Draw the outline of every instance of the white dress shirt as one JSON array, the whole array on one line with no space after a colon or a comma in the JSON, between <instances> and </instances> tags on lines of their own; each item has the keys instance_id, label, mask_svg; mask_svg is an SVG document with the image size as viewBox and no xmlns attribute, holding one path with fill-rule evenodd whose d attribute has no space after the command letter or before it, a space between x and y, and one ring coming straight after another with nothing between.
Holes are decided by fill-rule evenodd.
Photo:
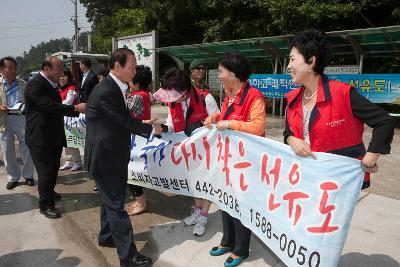
<instances>
[{"instance_id":1,"label":"white dress shirt","mask_svg":"<svg viewBox=\"0 0 400 267\"><path fill-rule=\"evenodd\" d=\"M110 72L109 74L112 79L116 82L120 89L124 99L126 106L126 90L127 90L129 86L125 83L121 81L114 75ZM154 125L152 128L151 136L153 136L155 132Z\"/></svg>"},{"instance_id":2,"label":"white dress shirt","mask_svg":"<svg viewBox=\"0 0 400 267\"><path fill-rule=\"evenodd\" d=\"M122 93L125 103L126 105L126 92L128 88L128 85L125 83L121 81L114 75L110 72L109 74L114 81L116 82L120 89Z\"/></svg>"},{"instance_id":3,"label":"white dress shirt","mask_svg":"<svg viewBox=\"0 0 400 267\"><path fill-rule=\"evenodd\" d=\"M83 85L90 71L90 70L82 74L82 78L81 89Z\"/></svg>"},{"instance_id":4,"label":"white dress shirt","mask_svg":"<svg viewBox=\"0 0 400 267\"><path fill-rule=\"evenodd\" d=\"M48 81L53 88L57 88L58 84L57 82L53 82L49 79L48 78L41 70L40 75L41 75Z\"/></svg>"}]
</instances>

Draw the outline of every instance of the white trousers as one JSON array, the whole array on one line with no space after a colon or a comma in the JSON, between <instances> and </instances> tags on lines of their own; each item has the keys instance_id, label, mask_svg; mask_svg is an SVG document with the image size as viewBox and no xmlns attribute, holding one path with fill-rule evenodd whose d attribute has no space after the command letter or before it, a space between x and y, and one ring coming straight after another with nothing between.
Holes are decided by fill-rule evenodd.
<instances>
[{"instance_id":1,"label":"white trousers","mask_svg":"<svg viewBox=\"0 0 400 267\"><path fill-rule=\"evenodd\" d=\"M75 163L80 163L82 162L80 152L81 151L77 148L68 147L66 148L65 149L65 154L69 156L67 159L69 161L71 161Z\"/></svg>"},{"instance_id":2,"label":"white trousers","mask_svg":"<svg viewBox=\"0 0 400 267\"><path fill-rule=\"evenodd\" d=\"M6 128L4 132L0 132L0 146L2 151L7 177L7 182L14 182L18 181L21 177L21 170L17 159L14 141L16 136L19 142L20 153L24 164L22 171L22 178L33 178L34 171L34 167L32 159L30 155L28 147L25 142L25 129L26 123L24 115L8 115L6 118Z\"/></svg>"}]
</instances>

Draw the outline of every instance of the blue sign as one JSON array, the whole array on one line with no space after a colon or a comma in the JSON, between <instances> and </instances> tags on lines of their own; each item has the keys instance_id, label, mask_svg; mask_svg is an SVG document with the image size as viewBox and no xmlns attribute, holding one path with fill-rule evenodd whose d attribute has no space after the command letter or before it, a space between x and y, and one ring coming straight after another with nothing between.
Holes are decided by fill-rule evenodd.
<instances>
[{"instance_id":1,"label":"blue sign","mask_svg":"<svg viewBox=\"0 0 400 267\"><path fill-rule=\"evenodd\" d=\"M400 74L333 74L328 76L329 79L336 80L347 83L352 86L358 89L359 93L364 96L372 102L377 103L387 103L400 104ZM292 83L290 75L286 74L253 74L249 79L250 85L258 89L263 93L265 97L281 98L285 98L285 94L291 90L298 87L298 85Z\"/></svg>"}]
</instances>

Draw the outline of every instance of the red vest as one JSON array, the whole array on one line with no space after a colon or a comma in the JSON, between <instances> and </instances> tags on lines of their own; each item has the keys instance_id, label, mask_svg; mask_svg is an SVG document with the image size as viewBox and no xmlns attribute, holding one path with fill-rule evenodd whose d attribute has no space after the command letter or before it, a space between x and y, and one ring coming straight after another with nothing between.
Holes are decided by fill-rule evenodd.
<instances>
[{"instance_id":1,"label":"red vest","mask_svg":"<svg viewBox=\"0 0 400 267\"><path fill-rule=\"evenodd\" d=\"M206 109L205 98L208 94L208 91L201 92L203 91L196 89L195 90L193 86L189 94L190 101L189 106L186 115L186 121L183 113L182 104L180 103L170 103L168 104L170 112L172 119L174 130L176 132L180 132L185 130L187 124L191 124L197 122L205 120L208 116L207 110Z\"/></svg>"},{"instance_id":2,"label":"red vest","mask_svg":"<svg viewBox=\"0 0 400 267\"><path fill-rule=\"evenodd\" d=\"M77 94L78 96L78 91L76 87L74 87L76 86L72 84L68 86L59 90L60 98L61 96L62 101L66 100L68 92L71 90L74 90ZM78 98L77 96L74 100L73 105L79 104L78 103Z\"/></svg>"},{"instance_id":3,"label":"red vest","mask_svg":"<svg viewBox=\"0 0 400 267\"><path fill-rule=\"evenodd\" d=\"M150 96L149 92L141 90L139 90L134 92L133 91L132 95L138 95L142 96L144 103L144 112L142 116L137 119L146 120L150 120L151 118L151 105Z\"/></svg>"},{"instance_id":4,"label":"red vest","mask_svg":"<svg viewBox=\"0 0 400 267\"><path fill-rule=\"evenodd\" d=\"M359 159L363 158L366 152L362 138L364 130L364 123L353 116L350 100L350 92L352 89L348 84L336 81L330 80L323 74L319 82L316 103L311 113L309 125L309 134L311 150L317 152L326 152L350 157ZM301 87L286 94L288 106L287 107L287 121L289 126L295 137L303 139L303 113L302 98L305 88ZM365 174L364 183L369 183L369 173Z\"/></svg>"},{"instance_id":5,"label":"red vest","mask_svg":"<svg viewBox=\"0 0 400 267\"><path fill-rule=\"evenodd\" d=\"M228 107L229 98L227 96L223 102L221 112L221 119L226 120L249 121L250 117L250 112L253 104L256 99L260 97L264 98L261 92L256 88L252 87L246 82L239 91L233 103ZM261 136L265 137L265 132Z\"/></svg>"}]
</instances>

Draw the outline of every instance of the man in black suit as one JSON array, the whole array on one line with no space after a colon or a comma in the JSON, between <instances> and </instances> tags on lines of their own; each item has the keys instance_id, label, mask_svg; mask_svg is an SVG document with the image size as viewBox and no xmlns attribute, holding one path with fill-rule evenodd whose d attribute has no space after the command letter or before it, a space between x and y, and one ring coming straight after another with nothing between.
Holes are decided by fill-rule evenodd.
<instances>
[{"instance_id":1,"label":"man in black suit","mask_svg":"<svg viewBox=\"0 0 400 267\"><path fill-rule=\"evenodd\" d=\"M79 66L81 71L82 71L82 79L80 80L79 89L79 95L80 103L86 103L88 100L91 93L93 89L98 83L99 82L97 77L95 73L91 70L91 63L90 59L82 59L80 62Z\"/></svg>"},{"instance_id":2,"label":"man in black suit","mask_svg":"<svg viewBox=\"0 0 400 267\"><path fill-rule=\"evenodd\" d=\"M26 121L25 140L30 152L33 162L38 174L38 186L40 198L39 204L40 212L49 218L55 219L60 217L60 213L56 212L55 207L55 200L61 197L54 190L56 183L62 150L63 146L66 145L66 138L64 130L64 116L73 116L85 111L86 104L81 104L73 106L63 105L57 88L58 82L63 72L63 63L56 57L51 56L46 58L42 64L41 72L28 82L25 93L25 111Z\"/></svg>"},{"instance_id":3,"label":"man in black suit","mask_svg":"<svg viewBox=\"0 0 400 267\"><path fill-rule=\"evenodd\" d=\"M160 135L162 131L160 124L146 124L130 117L126 104L126 98L125 94L128 87L127 83L132 80L135 74L136 62L134 53L126 48L120 48L113 52L109 61L110 74L99 83L93 91L87 103L86 116L86 127L85 167L94 177L102 201L101 212L101 229L99 233L98 242L100 246L116 247L121 266L145 266L151 263L152 259L139 254L134 243L132 226L128 215L124 209L124 205L130 153L131 133L148 138L153 134Z\"/></svg>"}]
</instances>

